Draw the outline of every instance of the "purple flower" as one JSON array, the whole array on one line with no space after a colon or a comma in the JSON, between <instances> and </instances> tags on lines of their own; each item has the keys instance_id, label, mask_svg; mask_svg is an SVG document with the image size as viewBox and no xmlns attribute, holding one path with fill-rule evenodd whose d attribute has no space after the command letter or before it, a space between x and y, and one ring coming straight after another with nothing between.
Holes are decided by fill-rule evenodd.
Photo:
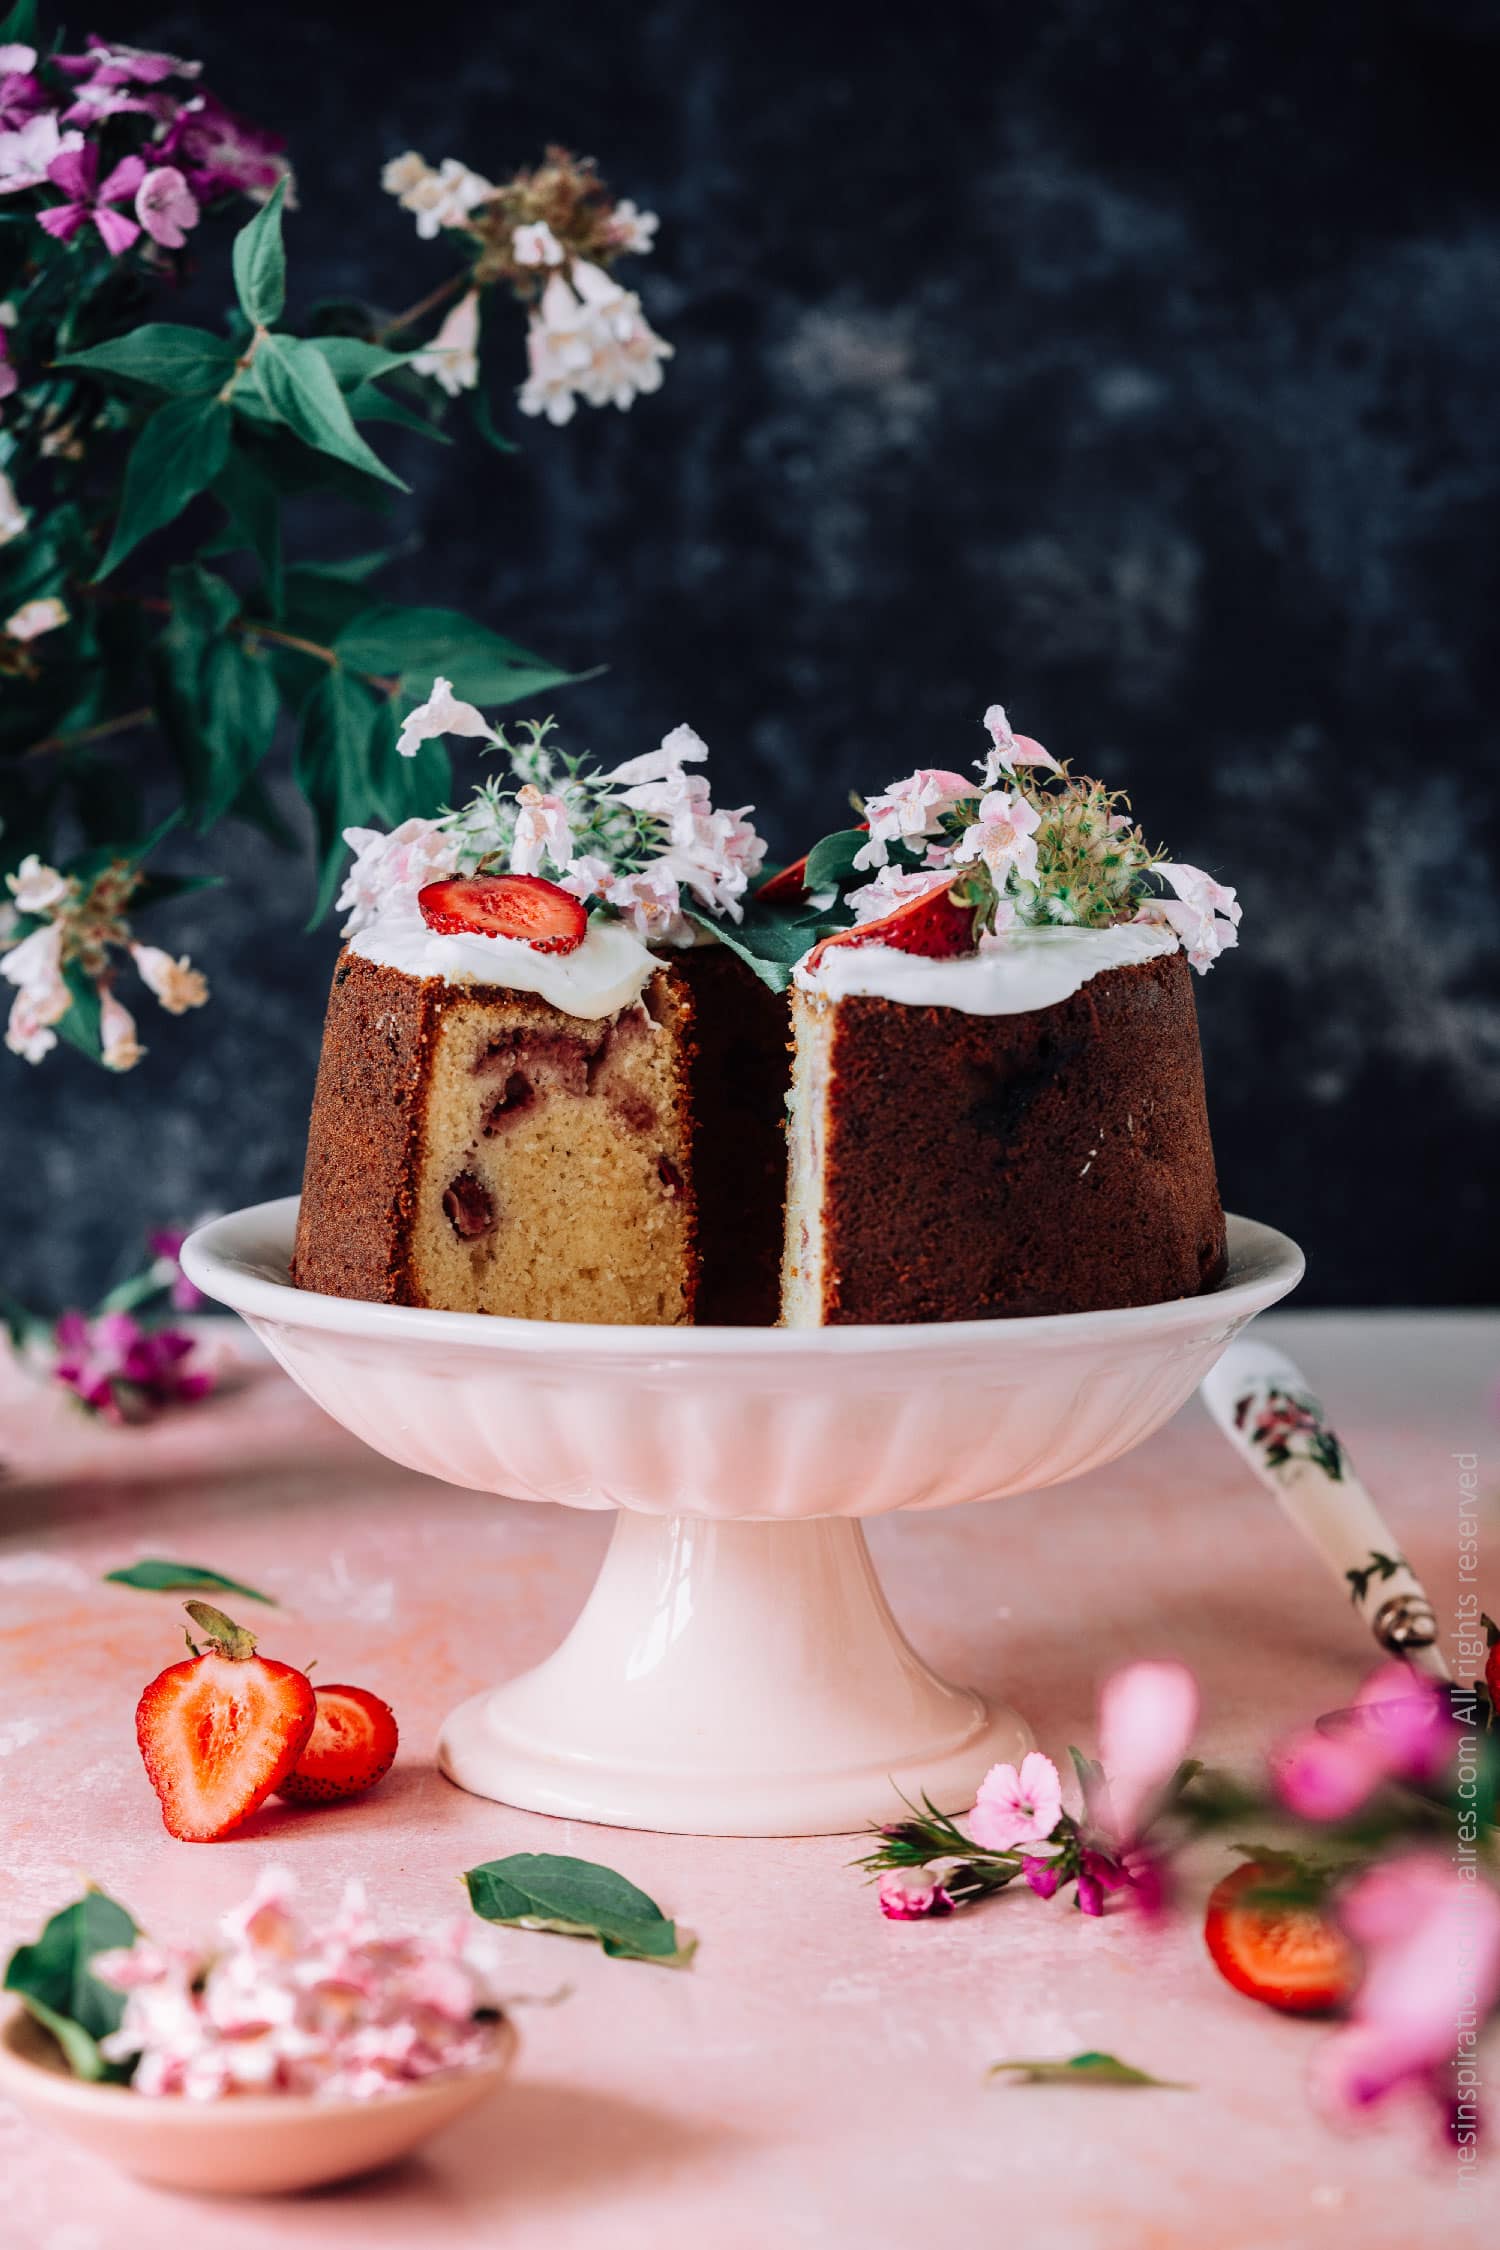
<instances>
[{"instance_id":1,"label":"purple flower","mask_svg":"<svg viewBox=\"0 0 1500 2250\"><path fill-rule=\"evenodd\" d=\"M170 1301L174 1309L185 1312L197 1311L209 1301L183 1271L180 1264L180 1254L187 1230L180 1228L163 1228L151 1231L147 1238L147 1246L159 1269L156 1278L164 1284L170 1282Z\"/></svg>"},{"instance_id":2,"label":"purple flower","mask_svg":"<svg viewBox=\"0 0 1500 2250\"><path fill-rule=\"evenodd\" d=\"M183 103L160 144L160 158L181 168L193 193L203 202L228 193L242 193L262 201L287 171L284 138L235 116L210 92Z\"/></svg>"},{"instance_id":3,"label":"purple flower","mask_svg":"<svg viewBox=\"0 0 1500 2250\"><path fill-rule=\"evenodd\" d=\"M1294 1813L1311 1820L1332 1821L1349 1817L1389 1778L1428 1783L1442 1774L1453 1759L1457 1730L1446 1698L1437 1684L1412 1673L1402 1664L1385 1665L1362 1686L1349 1722L1337 1735L1309 1728L1289 1737L1271 1754L1272 1775L1279 1794Z\"/></svg>"},{"instance_id":4,"label":"purple flower","mask_svg":"<svg viewBox=\"0 0 1500 2250\"><path fill-rule=\"evenodd\" d=\"M55 55L53 64L69 77L108 86L152 85L174 76L193 78L201 74L201 62L180 58L158 51L144 50L119 42L112 43L92 34L87 37L85 52Z\"/></svg>"},{"instance_id":5,"label":"purple flower","mask_svg":"<svg viewBox=\"0 0 1500 2250\"><path fill-rule=\"evenodd\" d=\"M1120 1862L1110 1854L1091 1846L1084 1846L1079 1855L1079 1870L1076 1883L1076 1905L1087 1915L1095 1917L1102 1915L1104 1896L1127 1886L1129 1878Z\"/></svg>"},{"instance_id":6,"label":"purple flower","mask_svg":"<svg viewBox=\"0 0 1500 2250\"><path fill-rule=\"evenodd\" d=\"M92 1321L79 1311L65 1313L55 1325L53 1379L74 1392L87 1409L118 1425L142 1423L167 1406L199 1398L214 1388L213 1370L189 1365L196 1348L193 1337L172 1329L147 1332L128 1313L103 1314Z\"/></svg>"},{"instance_id":7,"label":"purple flower","mask_svg":"<svg viewBox=\"0 0 1500 2250\"><path fill-rule=\"evenodd\" d=\"M16 45L0 46L0 132L16 131L49 107L46 92L31 67L35 60L34 50Z\"/></svg>"},{"instance_id":8,"label":"purple flower","mask_svg":"<svg viewBox=\"0 0 1500 2250\"><path fill-rule=\"evenodd\" d=\"M186 231L196 225L200 216L200 208L181 171L171 166L162 166L147 172L134 198L136 217L149 235L165 248L180 249L186 244Z\"/></svg>"},{"instance_id":9,"label":"purple flower","mask_svg":"<svg viewBox=\"0 0 1500 2250\"><path fill-rule=\"evenodd\" d=\"M1054 1896L1062 1879L1058 1863L1052 1859L1023 1855L1021 1869L1023 1877L1034 1894L1043 1899L1049 1899Z\"/></svg>"},{"instance_id":10,"label":"purple flower","mask_svg":"<svg viewBox=\"0 0 1500 2250\"><path fill-rule=\"evenodd\" d=\"M91 220L112 256L118 256L138 239L141 227L112 206L132 200L146 175L146 166L138 154L125 157L100 183L98 148L92 144L57 155L47 167L47 179L70 199L38 213L40 226L57 240L68 242Z\"/></svg>"},{"instance_id":11,"label":"purple flower","mask_svg":"<svg viewBox=\"0 0 1500 2250\"><path fill-rule=\"evenodd\" d=\"M918 1869L907 1872L892 1872L885 1875L879 1886L878 1896L883 1914L889 1919L904 1921L946 1915L952 1911L954 1902L943 1886Z\"/></svg>"}]
</instances>

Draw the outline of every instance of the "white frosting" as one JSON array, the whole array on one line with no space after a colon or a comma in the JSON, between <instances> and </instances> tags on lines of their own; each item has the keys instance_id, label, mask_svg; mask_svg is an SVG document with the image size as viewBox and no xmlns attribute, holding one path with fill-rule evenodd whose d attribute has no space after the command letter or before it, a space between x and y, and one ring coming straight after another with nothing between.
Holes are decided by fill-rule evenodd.
<instances>
[{"instance_id":1,"label":"white frosting","mask_svg":"<svg viewBox=\"0 0 1500 2250\"><path fill-rule=\"evenodd\" d=\"M878 944L830 946L811 970L805 960L797 965L793 979L801 990L835 999L856 995L878 997L902 1004L941 1006L976 1015L1021 1014L1056 1005L1103 971L1157 958L1178 949L1176 933L1162 924L1124 923L1098 929L1061 926L1020 927L975 955L952 959L929 959Z\"/></svg>"},{"instance_id":2,"label":"white frosting","mask_svg":"<svg viewBox=\"0 0 1500 2250\"><path fill-rule=\"evenodd\" d=\"M349 941L349 950L360 957L417 978L440 978L452 984L480 984L533 993L564 1013L588 1020L611 1016L638 1001L659 963L621 922L593 917L583 943L567 954L548 954L519 939L477 933L439 934L427 926L413 898L396 901Z\"/></svg>"}]
</instances>

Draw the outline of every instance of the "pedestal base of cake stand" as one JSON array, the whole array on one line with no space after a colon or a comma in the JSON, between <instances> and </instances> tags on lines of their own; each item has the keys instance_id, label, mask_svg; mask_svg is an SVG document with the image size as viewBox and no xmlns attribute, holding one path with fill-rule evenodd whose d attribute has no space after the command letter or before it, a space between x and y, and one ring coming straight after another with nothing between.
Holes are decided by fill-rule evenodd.
<instances>
[{"instance_id":1,"label":"pedestal base of cake stand","mask_svg":"<svg viewBox=\"0 0 1500 2250\"><path fill-rule=\"evenodd\" d=\"M533 1670L470 1699L449 1717L439 1742L440 1767L462 1789L518 1807L595 1823L681 1833L752 1836L850 1833L903 1813L903 1799L927 1791L943 1808L966 1808L991 1763L1021 1758L1034 1739L1018 1715L937 1678L910 1648L885 1601L860 1523L843 1517L792 1521L720 1520L621 1512L598 1579L576 1624L558 1649Z\"/></svg>"}]
</instances>

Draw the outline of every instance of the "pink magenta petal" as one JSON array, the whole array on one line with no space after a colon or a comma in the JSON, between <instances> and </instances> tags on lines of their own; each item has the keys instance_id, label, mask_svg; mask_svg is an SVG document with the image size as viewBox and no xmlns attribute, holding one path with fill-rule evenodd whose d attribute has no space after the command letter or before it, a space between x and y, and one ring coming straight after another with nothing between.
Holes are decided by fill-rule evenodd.
<instances>
[{"instance_id":1,"label":"pink magenta petal","mask_svg":"<svg viewBox=\"0 0 1500 2250\"><path fill-rule=\"evenodd\" d=\"M146 176L147 166L139 155L132 154L121 160L112 170L100 186L98 192L99 200L107 202L119 202L134 196Z\"/></svg>"},{"instance_id":2,"label":"pink magenta petal","mask_svg":"<svg viewBox=\"0 0 1500 2250\"><path fill-rule=\"evenodd\" d=\"M1384 1777L1384 1765L1367 1738L1350 1734L1329 1737L1309 1728L1276 1748L1271 1757L1273 1785L1287 1806L1301 1817L1316 1821L1336 1821L1347 1817L1361 1806Z\"/></svg>"},{"instance_id":3,"label":"pink magenta petal","mask_svg":"<svg viewBox=\"0 0 1500 2250\"><path fill-rule=\"evenodd\" d=\"M1099 1705L1100 1755L1105 1773L1110 1820L1116 1842L1132 1841L1148 1824L1159 1797L1189 1749L1200 1705L1195 1678L1185 1666L1173 1661L1143 1661L1123 1667L1104 1682Z\"/></svg>"},{"instance_id":4,"label":"pink magenta petal","mask_svg":"<svg viewBox=\"0 0 1500 2250\"><path fill-rule=\"evenodd\" d=\"M104 206L98 206L92 214L93 220L111 255L118 256L138 239L141 230L137 223L119 212Z\"/></svg>"},{"instance_id":5,"label":"pink magenta petal","mask_svg":"<svg viewBox=\"0 0 1500 2250\"><path fill-rule=\"evenodd\" d=\"M38 222L47 233L57 240L66 242L72 239L90 214L85 206L74 203L49 208L38 213Z\"/></svg>"},{"instance_id":6,"label":"pink magenta petal","mask_svg":"<svg viewBox=\"0 0 1500 2250\"><path fill-rule=\"evenodd\" d=\"M97 147L86 143L78 148L63 150L51 160L47 168L47 179L75 200L86 201L92 198L98 174L99 158Z\"/></svg>"}]
</instances>

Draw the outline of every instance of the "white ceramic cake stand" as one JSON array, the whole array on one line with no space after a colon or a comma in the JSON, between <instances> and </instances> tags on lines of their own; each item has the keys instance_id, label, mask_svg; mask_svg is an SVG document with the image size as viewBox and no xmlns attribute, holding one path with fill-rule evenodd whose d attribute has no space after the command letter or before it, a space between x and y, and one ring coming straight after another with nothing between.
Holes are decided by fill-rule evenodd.
<instances>
[{"instance_id":1,"label":"white ceramic cake stand","mask_svg":"<svg viewBox=\"0 0 1500 2250\"><path fill-rule=\"evenodd\" d=\"M201 1290L238 1310L295 1380L336 1419L389 1458L464 1488L618 1512L612 1544L582 1614L559 1648L532 1670L472 1697L447 1719L438 1750L444 1771L465 1790L537 1811L622 1826L725 1835L841 1833L900 1812L902 1792L963 1806L991 1762L1018 1757L1033 1740L1022 1718L936 1676L910 1648L884 1600L859 1519L898 1508L929 1509L1053 1485L1118 1457L1157 1429L1186 1400L1245 1321L1294 1287L1304 1267L1297 1246L1266 1226L1231 1218L1229 1278L1215 1294L1143 1308L1049 1318L800 1331L553 1324L360 1303L295 1290L286 1278L298 1204L293 1197L215 1220L188 1239L182 1265Z\"/></svg>"}]
</instances>

